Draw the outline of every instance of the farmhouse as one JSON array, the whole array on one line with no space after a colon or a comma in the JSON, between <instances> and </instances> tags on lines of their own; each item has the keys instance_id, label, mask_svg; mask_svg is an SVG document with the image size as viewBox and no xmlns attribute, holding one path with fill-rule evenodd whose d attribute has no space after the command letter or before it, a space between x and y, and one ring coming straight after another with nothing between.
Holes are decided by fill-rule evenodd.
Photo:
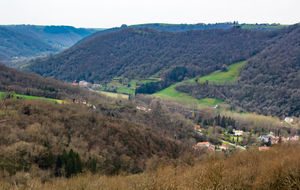
<instances>
[{"instance_id":1,"label":"farmhouse","mask_svg":"<svg viewBox=\"0 0 300 190\"><path fill-rule=\"evenodd\" d=\"M227 144L222 144L219 148L219 149L227 151L228 149L229 151L229 145Z\"/></svg>"}]
</instances>

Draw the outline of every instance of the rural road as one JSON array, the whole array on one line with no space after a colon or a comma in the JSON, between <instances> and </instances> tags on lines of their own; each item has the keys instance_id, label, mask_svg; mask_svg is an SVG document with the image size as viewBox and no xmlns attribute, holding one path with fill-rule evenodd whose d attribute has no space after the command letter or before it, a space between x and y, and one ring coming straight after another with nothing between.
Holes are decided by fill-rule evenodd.
<instances>
[{"instance_id":1,"label":"rural road","mask_svg":"<svg viewBox=\"0 0 300 190\"><path fill-rule=\"evenodd\" d=\"M247 149L243 147L238 145L238 146L227 141L222 140L220 141L225 142L229 144L230 144L230 145L235 147L238 148L245 150Z\"/></svg>"}]
</instances>

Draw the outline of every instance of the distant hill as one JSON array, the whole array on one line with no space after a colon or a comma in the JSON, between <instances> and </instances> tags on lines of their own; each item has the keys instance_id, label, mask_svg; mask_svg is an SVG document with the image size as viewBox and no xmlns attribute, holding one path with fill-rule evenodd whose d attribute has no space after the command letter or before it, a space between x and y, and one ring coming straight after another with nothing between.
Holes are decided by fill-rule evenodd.
<instances>
[{"instance_id":1,"label":"distant hill","mask_svg":"<svg viewBox=\"0 0 300 190\"><path fill-rule=\"evenodd\" d=\"M37 73L47 77L53 77L60 80L72 81L75 80L86 80L92 82L108 80L116 76L122 76L131 78L138 77L148 77L160 71L171 69L171 67L185 65L188 69L187 77L193 77L197 75L205 75L221 68L223 64L229 65L249 58L264 49L267 41L278 35L281 32L258 31L246 30L238 28L225 29L194 30L183 32L174 33L168 32L159 32L155 30L146 28L140 29L127 28L123 30L96 36L85 40L77 44L71 48L55 56L36 60L30 64L25 70Z\"/></svg>"},{"instance_id":2,"label":"distant hill","mask_svg":"<svg viewBox=\"0 0 300 190\"><path fill-rule=\"evenodd\" d=\"M46 43L56 48L63 49L69 48L70 47L83 38L101 29L93 29L77 28L70 26L48 26L28 25L5 25L7 26L2 26L11 30L30 36Z\"/></svg>"},{"instance_id":3,"label":"distant hill","mask_svg":"<svg viewBox=\"0 0 300 190\"><path fill-rule=\"evenodd\" d=\"M243 67L239 75L240 79L236 85L208 85L202 88L200 85L178 86L176 89L182 92L190 93L193 96L199 99L207 97L214 97L231 102L233 110L236 107L242 107L248 111L266 115L273 115L280 116L282 119L287 116L300 116L300 82L300 25L299 24L281 30L279 35L269 42L266 48L261 52L250 58Z\"/></svg>"},{"instance_id":4,"label":"distant hill","mask_svg":"<svg viewBox=\"0 0 300 190\"><path fill-rule=\"evenodd\" d=\"M42 53L53 53L59 51L59 49L54 47L39 40L30 36L16 32L0 26L0 61L7 61L21 57L38 56Z\"/></svg>"},{"instance_id":5,"label":"distant hill","mask_svg":"<svg viewBox=\"0 0 300 190\"><path fill-rule=\"evenodd\" d=\"M227 29L231 28L235 26L238 26L244 29L268 31L280 29L286 27L288 27L288 25L273 24L240 24L237 22L226 22L228 23L223 23L207 24L203 23L193 24L174 24L156 23L140 24L127 26L125 24L120 27L116 27L99 31L79 41L89 40L99 35L117 31L122 30L128 28L138 29L149 28L154 29L158 31L181 32L191 30L196 30L217 29Z\"/></svg>"}]
</instances>

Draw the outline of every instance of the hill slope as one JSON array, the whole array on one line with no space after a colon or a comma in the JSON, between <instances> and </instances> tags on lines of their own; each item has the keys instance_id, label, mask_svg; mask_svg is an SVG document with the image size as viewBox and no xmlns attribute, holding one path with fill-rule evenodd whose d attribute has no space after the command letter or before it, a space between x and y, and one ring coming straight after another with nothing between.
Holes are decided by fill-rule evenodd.
<instances>
[{"instance_id":1,"label":"hill slope","mask_svg":"<svg viewBox=\"0 0 300 190\"><path fill-rule=\"evenodd\" d=\"M84 94L84 90L83 90L77 86L66 84L51 78L44 78L36 74L27 73L21 72L15 69L8 67L1 63L0 64L0 92L13 91L18 94L28 95L32 95L42 97L57 99L62 99L74 97L80 94Z\"/></svg>"},{"instance_id":2,"label":"hill slope","mask_svg":"<svg viewBox=\"0 0 300 190\"><path fill-rule=\"evenodd\" d=\"M194 77L197 75L205 75L221 68L223 64L229 65L248 58L264 49L268 41L281 33L277 31L273 32L252 31L235 28L225 30L218 29L208 30L190 31L177 33L163 32L147 29L140 30L130 29L126 29L119 31L98 36L90 40L86 40L61 53L56 56L33 62L26 70L31 72L35 72L47 77L51 76L57 79L70 81L84 79L92 82L108 80L116 76L121 76L134 78L135 76L144 77L148 77L164 69L168 69L175 66L179 66L183 65L187 67L188 71L187 77Z\"/></svg>"},{"instance_id":3,"label":"hill slope","mask_svg":"<svg viewBox=\"0 0 300 190\"><path fill-rule=\"evenodd\" d=\"M21 34L0 26L0 61L6 61L11 60L15 57L22 57L37 56L44 52L56 52L59 50L56 48L52 47L52 46L45 43L27 35Z\"/></svg>"},{"instance_id":4,"label":"hill slope","mask_svg":"<svg viewBox=\"0 0 300 190\"><path fill-rule=\"evenodd\" d=\"M237 85L226 86L214 85L209 85L205 87L198 86L183 86L177 87L177 90L188 93L197 98L214 97L224 100L226 99L235 105L246 109L247 111L261 113L267 115L275 115L283 117L292 115L296 116L300 115L299 81L300 71L300 25L295 25L283 30L285 31L284 36L276 37L272 43L260 53L249 59L241 71L240 78Z\"/></svg>"},{"instance_id":5,"label":"hill slope","mask_svg":"<svg viewBox=\"0 0 300 190\"><path fill-rule=\"evenodd\" d=\"M30 36L48 44L56 48L63 49L69 48L70 47L83 38L97 31L97 30L93 29L77 28L69 26L48 26L26 25L6 25L5 27L16 32L24 34Z\"/></svg>"}]
</instances>

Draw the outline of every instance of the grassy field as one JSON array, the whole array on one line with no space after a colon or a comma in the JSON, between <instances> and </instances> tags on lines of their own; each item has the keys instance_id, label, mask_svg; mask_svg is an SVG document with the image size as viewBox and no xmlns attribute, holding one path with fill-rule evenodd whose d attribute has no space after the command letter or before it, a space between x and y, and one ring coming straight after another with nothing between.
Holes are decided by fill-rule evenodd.
<instances>
[{"instance_id":1,"label":"grassy field","mask_svg":"<svg viewBox=\"0 0 300 190\"><path fill-rule=\"evenodd\" d=\"M186 93L176 91L175 88L176 85L180 84L181 83L176 83L178 84L172 85L165 89L154 94L153 96L158 97L160 97L166 100L168 100L181 103L187 105L192 104L190 103L198 102L198 105L201 107L208 106L212 106L223 103L221 102L223 101L213 98L207 98L199 100L193 97Z\"/></svg>"},{"instance_id":2,"label":"grassy field","mask_svg":"<svg viewBox=\"0 0 300 190\"><path fill-rule=\"evenodd\" d=\"M127 95L116 93L101 91L97 91L98 93L103 94L109 97L116 98L120 98L127 99L130 97Z\"/></svg>"},{"instance_id":3,"label":"grassy field","mask_svg":"<svg viewBox=\"0 0 300 190\"><path fill-rule=\"evenodd\" d=\"M186 102L190 102L191 100L198 101L198 103L200 107L207 106L212 106L223 103L221 102L223 101L213 98L207 98L199 100L196 99L190 96L189 94L181 92L176 91L175 88L176 85L185 84L182 82L180 82L165 89L161 91L154 94L154 96L158 96L163 98L164 99L169 99L172 101L176 101L186 104L191 104L189 103L184 103ZM245 64L245 60L231 65L227 67L228 72L217 71L209 75L200 78L198 82L203 82L206 80L211 81L222 82L226 82L230 81L234 82L237 80L239 72L239 68ZM190 78L189 82L195 82L195 80Z\"/></svg>"},{"instance_id":4,"label":"grassy field","mask_svg":"<svg viewBox=\"0 0 300 190\"><path fill-rule=\"evenodd\" d=\"M265 30L272 29L279 29L284 28L290 26L288 25L273 25L275 26L271 25L257 25L243 24L241 27L241 28L246 29L250 29L255 30L256 28L256 30L260 29L258 30L267 29Z\"/></svg>"},{"instance_id":5,"label":"grassy field","mask_svg":"<svg viewBox=\"0 0 300 190\"><path fill-rule=\"evenodd\" d=\"M111 82L107 84L107 87L115 86L113 87L116 88L117 92L132 94L135 94L135 88L141 85L142 84L150 83L151 82L155 82L159 80L159 78L150 77L146 79L133 79L127 83L131 85L130 86L129 88L128 85L124 85L119 82L120 77L115 77ZM102 87L98 90L104 91L105 89L105 87Z\"/></svg>"},{"instance_id":6,"label":"grassy field","mask_svg":"<svg viewBox=\"0 0 300 190\"><path fill-rule=\"evenodd\" d=\"M204 82L205 80L212 81L220 82L235 81L238 79L239 69L242 66L247 62L243 61L231 65L227 67L228 72L217 71L211 74L200 78L198 82ZM190 82L195 82L194 79L190 79Z\"/></svg>"},{"instance_id":7,"label":"grassy field","mask_svg":"<svg viewBox=\"0 0 300 190\"><path fill-rule=\"evenodd\" d=\"M33 99L45 101L50 101L56 103L62 104L63 103L70 103L62 100L54 99L53 99L41 97L31 96L16 94L14 94L14 98L20 97L18 98L23 99ZM0 99L2 99L2 94L7 92L0 92Z\"/></svg>"}]
</instances>

